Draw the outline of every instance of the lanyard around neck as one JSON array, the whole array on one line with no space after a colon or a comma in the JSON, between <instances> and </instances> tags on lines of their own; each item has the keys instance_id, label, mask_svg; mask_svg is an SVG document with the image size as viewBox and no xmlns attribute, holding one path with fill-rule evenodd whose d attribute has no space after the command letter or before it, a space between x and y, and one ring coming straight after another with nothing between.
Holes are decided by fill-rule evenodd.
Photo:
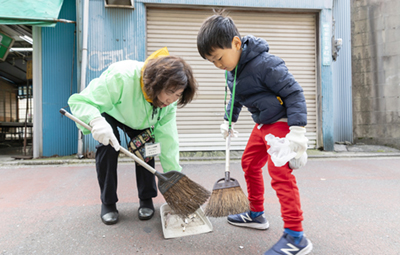
<instances>
[{"instance_id":1,"label":"lanyard around neck","mask_svg":"<svg viewBox=\"0 0 400 255\"><path fill-rule=\"evenodd\" d=\"M225 87L225 112L228 118L229 124L229 129L231 129L232 116L233 112L233 108L235 95L236 83L237 69L237 65L235 68L235 73L234 77L233 88L231 100L231 107L229 116L226 109L227 89L228 85L227 78L228 71L225 72L225 82L226 80Z\"/></svg>"},{"instance_id":2,"label":"lanyard around neck","mask_svg":"<svg viewBox=\"0 0 400 255\"><path fill-rule=\"evenodd\" d=\"M158 113L157 122L153 125L155 126L151 126L150 124L149 117L149 111L147 114L146 118L148 122L152 137L154 138L154 130L160 119L160 115L161 115L162 108L160 108ZM155 109L158 109L153 107L155 106L152 106L152 120L154 117L154 113ZM145 108L146 110L146 105Z\"/></svg>"}]
</instances>

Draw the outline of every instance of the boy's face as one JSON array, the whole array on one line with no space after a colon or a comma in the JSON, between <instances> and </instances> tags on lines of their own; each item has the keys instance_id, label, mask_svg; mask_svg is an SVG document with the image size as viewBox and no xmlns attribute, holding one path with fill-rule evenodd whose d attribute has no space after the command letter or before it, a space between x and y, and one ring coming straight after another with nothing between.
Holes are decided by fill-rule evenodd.
<instances>
[{"instance_id":1,"label":"boy's face","mask_svg":"<svg viewBox=\"0 0 400 255\"><path fill-rule=\"evenodd\" d=\"M214 50L211 54L206 56L206 59L213 63L217 68L224 70L230 71L234 70L236 66L239 61L241 53L241 41L239 37L234 37L232 41L232 46L229 50L229 48L222 49L220 48L214 49Z\"/></svg>"}]
</instances>

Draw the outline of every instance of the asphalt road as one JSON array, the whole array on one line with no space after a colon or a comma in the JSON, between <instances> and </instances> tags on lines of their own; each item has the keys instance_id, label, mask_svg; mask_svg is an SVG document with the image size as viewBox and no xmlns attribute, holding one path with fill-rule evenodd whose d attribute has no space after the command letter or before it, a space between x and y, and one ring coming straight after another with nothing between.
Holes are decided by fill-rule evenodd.
<instances>
[{"instance_id":1,"label":"asphalt road","mask_svg":"<svg viewBox=\"0 0 400 255\"><path fill-rule=\"evenodd\" d=\"M117 205L120 213L120 221L117 225L107 226L100 221L100 200L94 164L76 165L6 166L0 167L0 254L153 254L173 255L183 254L262 254L280 238L283 228L278 200L269 184L270 179L267 173L264 177L266 182L265 201L266 215L271 227L264 231L235 227L228 224L225 218L209 218L213 226L213 232L170 239L164 239L159 208L165 203L161 193L155 200L156 212L154 218L148 221L139 221L137 216L138 202L135 180L134 165L130 163L122 163L119 167L119 201ZM295 172L300 190L304 215L304 225L305 233L315 246L312 254L324 255L377 254L400 254L400 157L381 158L343 159L309 159L307 166ZM219 162L183 163L183 171L190 178L211 190L215 181L224 176L224 162ZM239 162L231 162L231 176L237 179L245 192L245 183ZM160 164L155 167L161 172Z\"/></svg>"}]
</instances>

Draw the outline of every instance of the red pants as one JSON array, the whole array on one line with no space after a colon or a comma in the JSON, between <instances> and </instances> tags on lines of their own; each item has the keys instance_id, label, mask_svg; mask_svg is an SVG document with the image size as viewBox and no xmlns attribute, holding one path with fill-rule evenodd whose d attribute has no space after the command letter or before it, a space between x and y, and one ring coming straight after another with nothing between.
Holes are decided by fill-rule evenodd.
<instances>
[{"instance_id":1,"label":"red pants","mask_svg":"<svg viewBox=\"0 0 400 255\"><path fill-rule=\"evenodd\" d=\"M267 151L269 148L265 139L266 134L270 134L281 138L286 136L289 131L289 127L286 122L278 122L271 124L265 124L258 130L258 123L254 127L242 157L242 167L247 185L248 196L251 210L257 212L264 211L264 189L263 168L268 161L268 171L271 178L271 187L275 190L281 206L281 213L284 223L284 228L288 228L294 231L303 231L302 227L303 213L301 209L300 198L295 176L291 174L293 170L289 168L288 163L281 167L276 167L273 163Z\"/></svg>"}]
</instances>

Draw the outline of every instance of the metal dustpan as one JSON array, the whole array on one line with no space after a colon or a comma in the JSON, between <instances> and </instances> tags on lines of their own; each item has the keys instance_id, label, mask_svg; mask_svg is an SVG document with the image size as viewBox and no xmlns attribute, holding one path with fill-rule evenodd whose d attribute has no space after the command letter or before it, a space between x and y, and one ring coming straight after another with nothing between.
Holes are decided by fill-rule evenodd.
<instances>
[{"instance_id":1,"label":"metal dustpan","mask_svg":"<svg viewBox=\"0 0 400 255\"><path fill-rule=\"evenodd\" d=\"M208 218L205 216L204 212L201 207L193 213L184 218L174 213L171 209L169 205L166 203L161 206L160 210L162 226L164 237L166 239L193 235L211 232L213 229L212 225Z\"/></svg>"}]
</instances>

